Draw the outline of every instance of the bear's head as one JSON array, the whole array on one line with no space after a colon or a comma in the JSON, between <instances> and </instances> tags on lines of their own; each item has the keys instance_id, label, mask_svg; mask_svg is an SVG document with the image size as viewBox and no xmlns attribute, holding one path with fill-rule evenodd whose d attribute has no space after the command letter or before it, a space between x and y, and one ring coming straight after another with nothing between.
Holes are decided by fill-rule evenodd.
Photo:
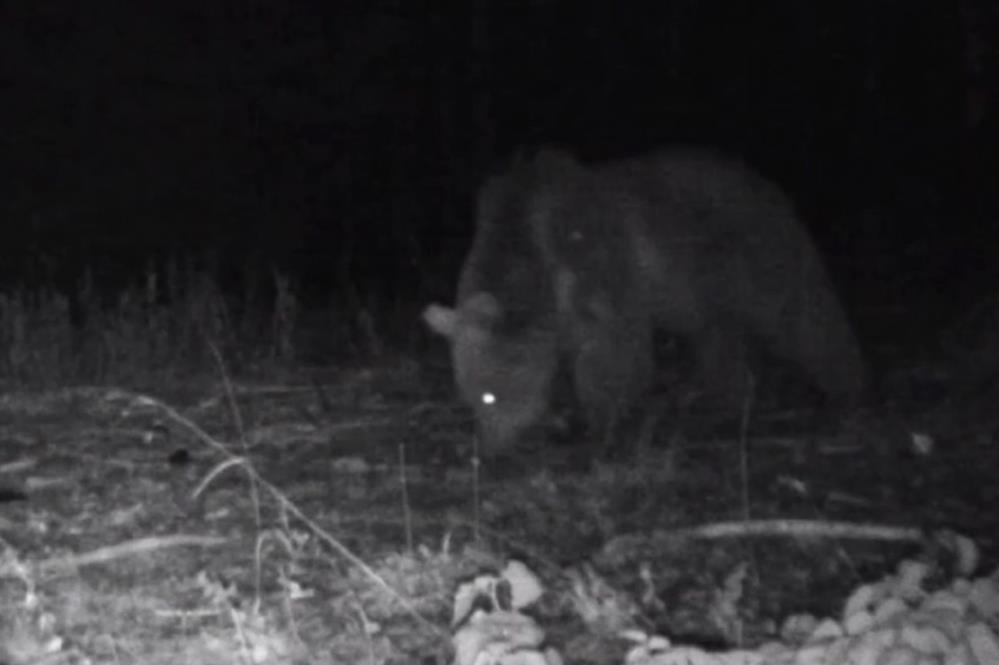
<instances>
[{"instance_id":1,"label":"bear's head","mask_svg":"<svg viewBox=\"0 0 999 665\"><path fill-rule=\"evenodd\" d=\"M551 385L557 362L554 334L536 330L512 334L504 331L502 323L504 312L496 298L490 294L480 292L465 298L455 309L433 303L424 310L423 319L431 330L447 338L450 344L455 380L461 399L474 410L481 453L486 456L509 450L526 430L540 421L548 409Z\"/></svg>"}]
</instances>

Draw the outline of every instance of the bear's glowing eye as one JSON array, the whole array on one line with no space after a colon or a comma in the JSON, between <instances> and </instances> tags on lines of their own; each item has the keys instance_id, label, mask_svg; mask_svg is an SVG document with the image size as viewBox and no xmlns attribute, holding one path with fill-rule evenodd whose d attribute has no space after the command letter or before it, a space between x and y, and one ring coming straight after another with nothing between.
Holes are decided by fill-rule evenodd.
<instances>
[{"instance_id":1,"label":"bear's glowing eye","mask_svg":"<svg viewBox=\"0 0 999 665\"><path fill-rule=\"evenodd\" d=\"M494 393L486 392L481 395L481 400L483 404L488 405L493 405L496 401L496 397Z\"/></svg>"}]
</instances>

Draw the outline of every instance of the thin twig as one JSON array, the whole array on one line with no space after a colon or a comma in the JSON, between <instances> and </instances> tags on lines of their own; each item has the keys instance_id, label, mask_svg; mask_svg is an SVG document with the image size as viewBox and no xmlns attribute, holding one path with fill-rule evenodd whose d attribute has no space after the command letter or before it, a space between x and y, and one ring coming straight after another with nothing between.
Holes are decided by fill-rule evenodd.
<instances>
[{"instance_id":1,"label":"thin twig","mask_svg":"<svg viewBox=\"0 0 999 665\"><path fill-rule=\"evenodd\" d=\"M436 634L444 635L439 628L419 614L411 602L400 594L358 556L327 532L289 499L283 492L260 476L253 466L241 458L235 458L226 446L212 437L193 421L168 404L151 396L116 389L109 392L109 398L126 398L141 406L153 407L161 411L168 418L190 432L194 437L230 460L236 459L245 472L253 477L255 482L278 502L282 508L299 520L320 540L364 573L368 578L398 601L402 607L422 625Z\"/></svg>"},{"instance_id":2,"label":"thin twig","mask_svg":"<svg viewBox=\"0 0 999 665\"><path fill-rule=\"evenodd\" d=\"M63 556L46 559L37 563L37 569L43 573L52 573L89 565L104 563L123 557L176 547L188 546L213 547L226 543L227 539L221 537L186 534L175 534L166 536L150 536L108 546L101 547L86 553Z\"/></svg>"}]
</instances>

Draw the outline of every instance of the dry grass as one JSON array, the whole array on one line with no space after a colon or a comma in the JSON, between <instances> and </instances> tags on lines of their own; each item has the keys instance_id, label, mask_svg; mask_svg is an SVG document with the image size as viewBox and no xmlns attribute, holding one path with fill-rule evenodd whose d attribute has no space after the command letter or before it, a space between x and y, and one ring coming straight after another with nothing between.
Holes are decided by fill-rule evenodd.
<instances>
[{"instance_id":1,"label":"dry grass","mask_svg":"<svg viewBox=\"0 0 999 665\"><path fill-rule=\"evenodd\" d=\"M13 287L0 292L0 379L8 385L46 387L80 384L145 384L198 374L214 368L214 353L220 353L227 367L239 369L265 363L288 366L295 363L299 330L299 304L287 277L274 272L268 298L249 290L240 298L224 293L212 273L172 262L160 271L150 265L141 281L109 297L98 291L88 271L73 292L44 287Z\"/></svg>"}]
</instances>

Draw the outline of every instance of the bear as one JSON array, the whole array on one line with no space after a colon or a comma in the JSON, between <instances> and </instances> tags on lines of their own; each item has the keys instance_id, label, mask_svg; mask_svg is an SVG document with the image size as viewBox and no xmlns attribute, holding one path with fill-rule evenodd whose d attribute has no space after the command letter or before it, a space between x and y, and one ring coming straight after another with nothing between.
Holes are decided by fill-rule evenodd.
<instances>
[{"instance_id":1,"label":"bear","mask_svg":"<svg viewBox=\"0 0 999 665\"><path fill-rule=\"evenodd\" d=\"M657 377L655 341L658 331L685 340L692 350L699 380L706 391L733 405L745 388L749 342L792 367L827 398L840 403L855 402L864 390L866 369L856 337L817 250L788 198L778 187L739 161L706 149L669 149L648 156L585 164L563 150L546 148L486 181L479 192L475 232L459 278L455 307L429 304L422 313L428 328L449 341L455 382L462 400L474 409L480 454L488 456L511 450L526 431L543 420L551 409L556 376L567 374L575 402L599 451L615 446L620 424L641 402Z\"/></svg>"}]
</instances>

